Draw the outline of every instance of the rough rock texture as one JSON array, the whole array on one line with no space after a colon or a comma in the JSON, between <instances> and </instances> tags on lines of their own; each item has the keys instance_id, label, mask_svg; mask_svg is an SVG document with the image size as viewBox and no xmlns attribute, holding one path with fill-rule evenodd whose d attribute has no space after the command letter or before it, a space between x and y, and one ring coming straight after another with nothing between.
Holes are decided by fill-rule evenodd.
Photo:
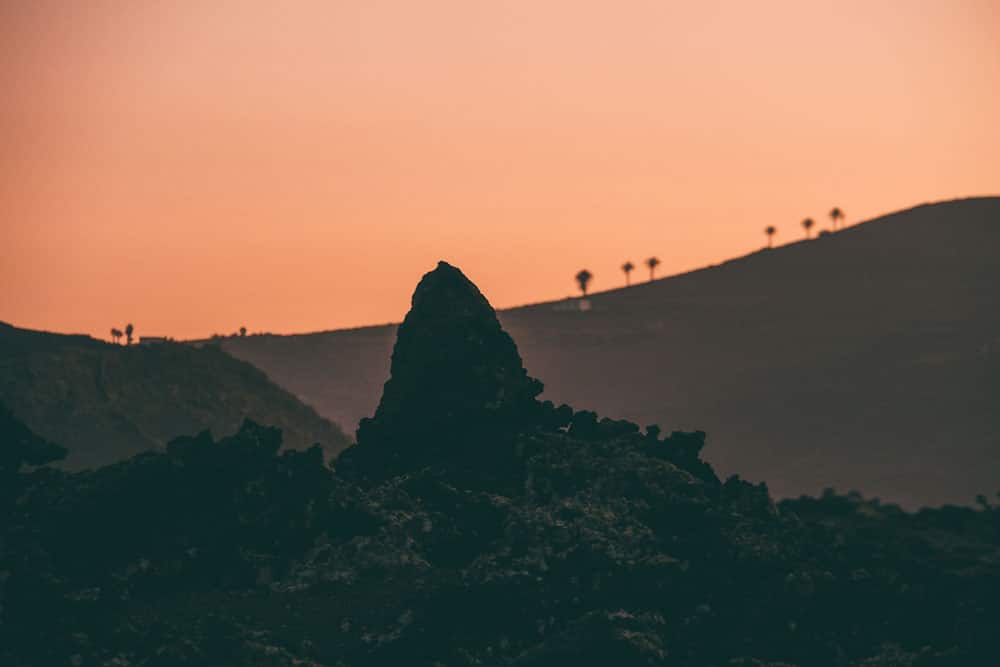
<instances>
[{"instance_id":1,"label":"rough rock texture","mask_svg":"<svg viewBox=\"0 0 1000 667\"><path fill-rule=\"evenodd\" d=\"M318 450L281 452L278 430L246 423L236 435L215 442L208 434L175 440L164 450L90 472L71 474L46 468L15 472L14 496L0 499L0 666L97 665L105 666L248 665L256 667L493 666L867 667L988 665L1000 654L1000 510L983 498L979 509L949 507L909 514L894 506L832 494L774 505L765 487L731 478L722 483L699 455L706 438L701 432L672 434L533 401L534 384L524 373L514 349L460 273L446 265L427 277L393 364L398 373L363 442L342 454L333 473ZM461 306L450 325L449 298ZM378 467L381 455L391 455L391 466Z\"/></svg>"},{"instance_id":2,"label":"rough rock texture","mask_svg":"<svg viewBox=\"0 0 1000 667\"><path fill-rule=\"evenodd\" d=\"M677 429L708 431L713 439L705 457L722 473L765 482L778 498L820 493L824 488L851 489L914 509L922 505L971 504L976 493L993 495L1000 485L1000 260L1000 196L935 203L893 213L808 242L794 242L700 270L589 296L590 310L581 313L572 301L540 303L497 313L532 374L545 382L545 398L642 424L657 423ZM320 413L352 429L377 406L387 374L397 326L384 325L303 335L234 337L223 342L227 351L260 367L277 383L308 399Z\"/></svg>"},{"instance_id":3,"label":"rough rock texture","mask_svg":"<svg viewBox=\"0 0 1000 667\"><path fill-rule=\"evenodd\" d=\"M179 343L121 346L104 343L88 337L53 334L16 328L0 322L0 399L19 420L40 436L67 448L67 456L57 466L70 470L81 470L119 462L149 449L161 449L174 438L207 429L218 435L236 431L245 418L282 428L284 446L302 450L319 441L330 458L350 444L350 438L336 425L329 422L290 393L277 386L260 370L225 353L217 344L198 347Z\"/></svg>"},{"instance_id":4,"label":"rough rock texture","mask_svg":"<svg viewBox=\"0 0 1000 667\"><path fill-rule=\"evenodd\" d=\"M363 420L357 432L358 449L344 460L345 470L351 461L365 460L361 467L367 475L389 474L451 455L464 448L483 448L522 429L538 417L538 404L535 399L543 388L542 383L528 376L512 338L501 328L494 311L480 291L459 269L440 261L436 269L423 276L413 295L412 306L399 330L392 358L390 379L386 382L382 398L373 418Z\"/></svg>"}]
</instances>

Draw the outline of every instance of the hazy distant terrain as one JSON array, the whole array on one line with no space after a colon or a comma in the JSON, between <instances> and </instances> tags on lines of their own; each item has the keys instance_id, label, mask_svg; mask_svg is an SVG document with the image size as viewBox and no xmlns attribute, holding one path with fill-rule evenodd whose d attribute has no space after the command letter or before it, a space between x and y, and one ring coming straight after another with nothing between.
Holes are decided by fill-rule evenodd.
<instances>
[{"instance_id":1,"label":"hazy distant terrain","mask_svg":"<svg viewBox=\"0 0 1000 667\"><path fill-rule=\"evenodd\" d=\"M485 297L459 269L443 262L421 279L394 346L390 375L373 418L363 420L354 443L327 466L320 449L283 451L280 431L246 420L233 435L178 437L162 449L94 470L72 473L43 466L62 454L0 406L0 664L12 667L71 665L310 667L456 666L566 667L584 665L634 667L949 667L993 664L1000 650L1000 505L982 496L974 507L924 508L914 512L849 493L774 502L766 487L733 477L723 480L702 458L704 432L664 432L538 399L543 384L531 375Z\"/></svg>"},{"instance_id":2,"label":"hazy distant terrain","mask_svg":"<svg viewBox=\"0 0 1000 667\"><path fill-rule=\"evenodd\" d=\"M160 448L174 437L209 429L218 435L235 431L245 417L283 428L285 445L302 449L318 441L331 453L341 450L349 441L340 429L271 381L259 370L211 345L200 349L180 344L165 344L146 347L112 345L84 336L67 336L19 329L0 322L0 401L38 434L69 449L65 465L74 469L112 463L147 449Z\"/></svg>"},{"instance_id":3,"label":"hazy distant terrain","mask_svg":"<svg viewBox=\"0 0 1000 667\"><path fill-rule=\"evenodd\" d=\"M970 502L975 493L995 493L1000 480L1000 198L981 198L925 205L883 217L814 240L763 251L704 270L591 296L592 310L578 313L547 303L500 312L500 319L517 343L529 372L545 382L545 399L593 408L603 415L676 429L704 429L710 440L704 456L724 473L738 472L751 480L766 480L776 495L815 493L830 485L908 504ZM261 367L270 377L348 429L374 411L388 372L395 327L387 326L293 336L258 336L224 341L226 350ZM800 231L781 228L783 239Z\"/></svg>"}]
</instances>

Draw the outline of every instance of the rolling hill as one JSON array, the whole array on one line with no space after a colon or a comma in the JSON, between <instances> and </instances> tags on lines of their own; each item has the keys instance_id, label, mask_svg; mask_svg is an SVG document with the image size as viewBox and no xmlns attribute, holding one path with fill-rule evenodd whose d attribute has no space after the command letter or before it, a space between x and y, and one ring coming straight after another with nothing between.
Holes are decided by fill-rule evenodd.
<instances>
[{"instance_id":1,"label":"rolling hill","mask_svg":"<svg viewBox=\"0 0 1000 667\"><path fill-rule=\"evenodd\" d=\"M116 462L147 449L158 449L175 437L208 429L219 435L235 431L246 417L283 429L286 446L300 449L319 441L331 455L346 446L349 440L339 428L269 380L262 371L229 355L216 346L195 347L169 343L152 346L123 346L107 344L86 336L61 335L27 330L0 323L0 400L34 432L70 450L63 465L74 470Z\"/></svg>"},{"instance_id":2,"label":"rolling hill","mask_svg":"<svg viewBox=\"0 0 1000 667\"><path fill-rule=\"evenodd\" d=\"M536 398L543 384L531 376L484 294L457 268L443 262L420 280L394 345L391 374L373 418L363 420L356 442L327 467L319 449L280 452L281 433L246 420L237 433L217 440L207 434L175 439L166 448L98 469L74 473L33 466L60 455L0 407L0 631L0 664L12 667L48 665L239 665L243 667L437 667L614 665L618 667L949 667L993 664L1000 650L1000 507L983 498L978 508L945 507L914 512L851 494L773 502L766 487L732 477L723 481L701 457L704 433L662 433Z\"/></svg>"},{"instance_id":3,"label":"rolling hill","mask_svg":"<svg viewBox=\"0 0 1000 667\"><path fill-rule=\"evenodd\" d=\"M858 491L909 506L971 501L975 494L1000 490L1000 198L978 198L923 205L888 215L819 238L761 251L713 267L590 296L591 310L582 312L569 301L538 304L499 312L500 320L514 338L530 373L545 380L545 399L595 408L602 415L675 429L708 431L706 458L721 471L767 482L777 496L817 493L827 487ZM394 325L300 335L233 338L222 343L227 351L254 364L326 416L350 427L373 412L388 374Z\"/></svg>"}]
</instances>

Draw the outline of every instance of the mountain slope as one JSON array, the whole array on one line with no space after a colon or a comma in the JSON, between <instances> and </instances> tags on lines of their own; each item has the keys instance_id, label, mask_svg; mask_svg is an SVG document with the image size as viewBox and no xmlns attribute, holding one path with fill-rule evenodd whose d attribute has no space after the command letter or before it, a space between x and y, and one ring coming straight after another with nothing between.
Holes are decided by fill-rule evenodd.
<instances>
[{"instance_id":1,"label":"mountain slope","mask_svg":"<svg viewBox=\"0 0 1000 667\"><path fill-rule=\"evenodd\" d=\"M215 440L207 434L173 440L165 449L92 471L22 470L22 459L47 460L30 431L0 410L0 452L13 452L0 492L0 664L13 667L47 665L231 665L269 667L495 666L748 667L948 667L993 664L1000 649L1000 509L982 498L979 509L948 507L907 514L897 506L832 494L774 504L765 487L731 477L723 482L700 457L704 433L661 432L533 398L541 391L483 294L456 268L442 263L420 281L394 347L390 378L374 416L360 427L358 441L327 467L318 448L280 453L281 433L247 421L234 436Z\"/></svg>"},{"instance_id":2,"label":"mountain slope","mask_svg":"<svg viewBox=\"0 0 1000 667\"><path fill-rule=\"evenodd\" d=\"M334 425L272 382L261 371L211 345L200 349L172 343L146 347L110 345L85 336L69 336L24 330L0 323L0 401L37 433L69 449L65 465L74 469L111 463L147 449L159 448L176 436L208 429L216 433L233 432L246 417L284 429L286 445L300 449L319 441L332 453L345 447L349 439Z\"/></svg>"},{"instance_id":3,"label":"mountain slope","mask_svg":"<svg viewBox=\"0 0 1000 667\"><path fill-rule=\"evenodd\" d=\"M682 429L703 428L710 435L705 457L721 471L767 482L778 496L815 493L828 486L859 491L909 505L969 502L976 493L994 493L1000 486L1000 231L1000 198L981 198L926 205L888 215L815 240L763 251L704 270L591 296L592 310L578 313L550 302L501 312L499 319L515 340L530 374L546 379L545 399L592 407L612 417ZM372 414L387 375L395 327L388 326L296 336L263 336L225 341L226 350L261 367L277 382L345 425Z\"/></svg>"}]
</instances>

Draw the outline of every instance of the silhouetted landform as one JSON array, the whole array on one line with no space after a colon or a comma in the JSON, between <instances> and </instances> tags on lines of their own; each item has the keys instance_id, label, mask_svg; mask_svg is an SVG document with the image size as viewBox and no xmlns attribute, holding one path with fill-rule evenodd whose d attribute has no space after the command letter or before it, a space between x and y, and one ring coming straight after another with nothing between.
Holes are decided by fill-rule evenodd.
<instances>
[{"instance_id":1,"label":"silhouetted landform","mask_svg":"<svg viewBox=\"0 0 1000 667\"><path fill-rule=\"evenodd\" d=\"M65 449L38 436L12 414L7 406L0 402L0 431L3 435L4 446L0 449L0 487L8 487L2 483L8 481L11 475L16 475L24 466L40 466L64 458L67 453Z\"/></svg>"},{"instance_id":2,"label":"silhouetted landform","mask_svg":"<svg viewBox=\"0 0 1000 667\"><path fill-rule=\"evenodd\" d=\"M709 460L722 471L768 482L779 497L818 493L826 487L858 491L909 506L970 502L976 493L992 493L1000 484L1000 260L1000 198L980 198L920 206L813 239L759 252L712 268L588 296L588 312L551 302L500 312L499 319L519 346L529 372L546 380L545 399L596 408L601 414L681 429L703 428L712 435ZM350 426L375 408L388 367L396 327L383 326L295 336L263 336L225 341L226 350L259 366L278 382L339 423Z\"/></svg>"},{"instance_id":3,"label":"silhouetted landform","mask_svg":"<svg viewBox=\"0 0 1000 667\"><path fill-rule=\"evenodd\" d=\"M700 455L703 432L670 434L533 399L540 386L525 373L516 349L479 293L456 269L443 264L422 280L396 344L391 377L378 410L331 471L318 449L280 454L280 432L247 421L235 435L215 442L208 434L174 440L167 447L100 470L72 474L48 468L14 473L15 498L0 507L0 663L7 665L219 665L345 667L368 665L546 665L809 667L988 664L1000 651L1000 512L984 499L978 509L951 507L909 514L891 505L833 494L773 504L765 486L718 477ZM24 426L0 419L0 451L24 441ZM455 358L436 349L438 339L456 347Z\"/></svg>"},{"instance_id":4,"label":"silhouetted landform","mask_svg":"<svg viewBox=\"0 0 1000 667\"><path fill-rule=\"evenodd\" d=\"M148 449L160 448L179 435L210 429L215 433L232 433L246 417L284 429L286 445L302 449L320 441L332 456L350 442L344 432L270 380L260 370L223 352L218 346L194 347L170 343L151 346L118 346L83 336L69 336L19 329L0 322L0 402L38 434L69 449L63 465L73 469L109 464Z\"/></svg>"},{"instance_id":5,"label":"silhouetted landform","mask_svg":"<svg viewBox=\"0 0 1000 667\"><path fill-rule=\"evenodd\" d=\"M537 420L537 396L544 389L540 382L528 376L512 339L501 327L495 313L483 295L459 270L441 261L436 270L424 276L413 294L412 307L401 325L391 359L391 374L373 418L362 420L357 432L357 445L340 460L349 461L367 477L384 478L427 463L463 455L468 447L473 457L480 459L493 441L502 440ZM477 434L476 442L468 441L471 433Z\"/></svg>"}]
</instances>

